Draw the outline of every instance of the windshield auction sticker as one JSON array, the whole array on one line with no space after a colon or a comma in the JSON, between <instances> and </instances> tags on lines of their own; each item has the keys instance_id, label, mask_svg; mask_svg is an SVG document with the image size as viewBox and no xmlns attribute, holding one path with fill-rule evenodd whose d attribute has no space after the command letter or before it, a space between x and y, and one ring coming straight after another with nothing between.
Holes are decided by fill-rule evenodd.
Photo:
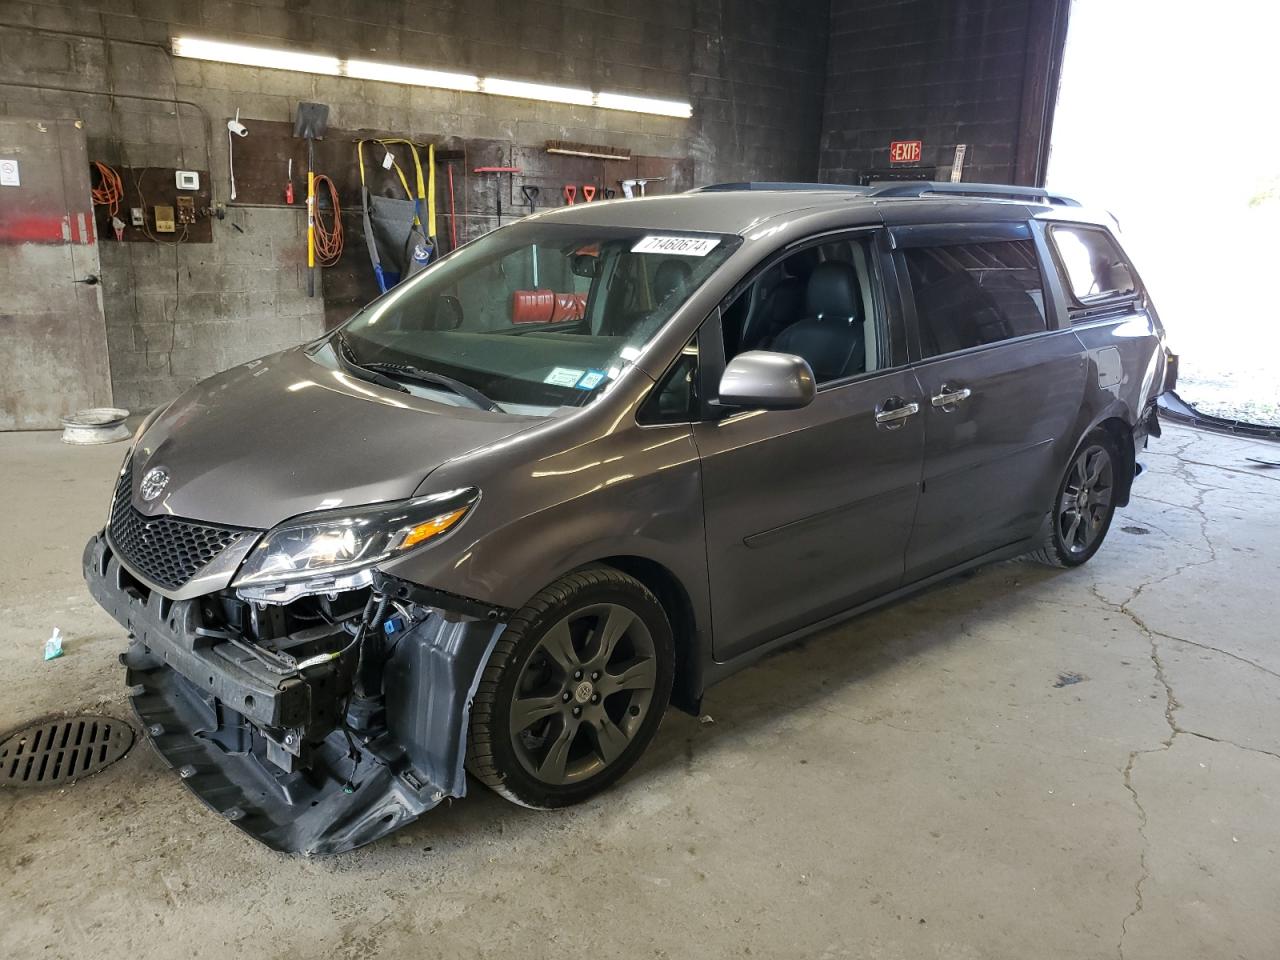
<instances>
[{"instance_id":1,"label":"windshield auction sticker","mask_svg":"<svg viewBox=\"0 0 1280 960\"><path fill-rule=\"evenodd\" d=\"M720 243L718 238L667 236L650 235L645 237L634 245L630 251L634 253L661 254L700 257L705 256Z\"/></svg>"},{"instance_id":2,"label":"windshield auction sticker","mask_svg":"<svg viewBox=\"0 0 1280 960\"><path fill-rule=\"evenodd\" d=\"M587 371L580 369L561 367L556 367L544 379L544 383L565 387L575 387Z\"/></svg>"}]
</instances>

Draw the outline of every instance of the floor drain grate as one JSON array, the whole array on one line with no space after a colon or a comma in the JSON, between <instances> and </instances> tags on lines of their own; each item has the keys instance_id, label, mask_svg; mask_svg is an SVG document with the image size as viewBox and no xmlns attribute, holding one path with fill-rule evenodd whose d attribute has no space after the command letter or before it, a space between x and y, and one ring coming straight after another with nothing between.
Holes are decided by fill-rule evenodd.
<instances>
[{"instance_id":1,"label":"floor drain grate","mask_svg":"<svg viewBox=\"0 0 1280 960\"><path fill-rule=\"evenodd\" d=\"M62 784L97 772L125 755L134 743L134 732L128 723L104 716L78 716L43 721L16 732L0 743L0 784L18 787L38 787Z\"/></svg>"}]
</instances>

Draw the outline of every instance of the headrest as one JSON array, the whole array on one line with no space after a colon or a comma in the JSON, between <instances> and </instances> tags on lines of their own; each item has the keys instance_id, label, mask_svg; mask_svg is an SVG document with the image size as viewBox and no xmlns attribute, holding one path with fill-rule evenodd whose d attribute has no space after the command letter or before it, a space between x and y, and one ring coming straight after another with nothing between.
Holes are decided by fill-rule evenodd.
<instances>
[{"instance_id":1,"label":"headrest","mask_svg":"<svg viewBox=\"0 0 1280 960\"><path fill-rule=\"evenodd\" d=\"M688 263L681 260L667 259L658 266L655 272L653 282L654 296L657 302L661 303L674 292L686 284L691 276L692 270Z\"/></svg>"},{"instance_id":2,"label":"headrest","mask_svg":"<svg viewBox=\"0 0 1280 960\"><path fill-rule=\"evenodd\" d=\"M806 291L806 317L817 317L860 318L860 301L857 274L852 264L842 261L827 261L817 265L809 278Z\"/></svg>"}]
</instances>

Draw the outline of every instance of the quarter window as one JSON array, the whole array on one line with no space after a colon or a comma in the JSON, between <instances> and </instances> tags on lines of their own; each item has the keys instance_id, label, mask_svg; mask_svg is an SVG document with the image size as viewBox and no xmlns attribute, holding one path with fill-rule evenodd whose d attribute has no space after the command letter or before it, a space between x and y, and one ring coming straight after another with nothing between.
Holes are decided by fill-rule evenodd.
<instances>
[{"instance_id":1,"label":"quarter window","mask_svg":"<svg viewBox=\"0 0 1280 960\"><path fill-rule=\"evenodd\" d=\"M679 357L651 392L638 413L638 422L644 425L679 423L686 423L697 419L699 409L697 384L698 368L698 342L696 336L682 351Z\"/></svg>"},{"instance_id":2,"label":"quarter window","mask_svg":"<svg viewBox=\"0 0 1280 960\"><path fill-rule=\"evenodd\" d=\"M1095 229L1064 227L1053 227L1051 234L1069 287L1076 301L1086 305L1119 297L1132 295L1137 289L1133 274L1118 247L1105 232Z\"/></svg>"},{"instance_id":3,"label":"quarter window","mask_svg":"<svg viewBox=\"0 0 1280 960\"><path fill-rule=\"evenodd\" d=\"M903 252L915 300L921 358L959 351L1045 331L1047 327L1043 284L1034 246L1029 240L909 248Z\"/></svg>"}]
</instances>

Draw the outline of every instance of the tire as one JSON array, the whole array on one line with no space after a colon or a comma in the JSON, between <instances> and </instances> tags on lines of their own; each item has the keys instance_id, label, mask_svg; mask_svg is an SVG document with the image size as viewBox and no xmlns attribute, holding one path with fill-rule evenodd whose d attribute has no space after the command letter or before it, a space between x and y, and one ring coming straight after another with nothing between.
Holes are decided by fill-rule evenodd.
<instances>
[{"instance_id":1,"label":"tire","mask_svg":"<svg viewBox=\"0 0 1280 960\"><path fill-rule=\"evenodd\" d=\"M1104 429L1090 431L1075 451L1057 488L1050 512L1050 524L1041 546L1029 556L1050 566L1065 568L1077 567L1088 561L1101 546L1109 530L1116 508L1116 492L1121 472L1126 466L1113 438Z\"/></svg>"},{"instance_id":2,"label":"tire","mask_svg":"<svg viewBox=\"0 0 1280 960\"><path fill-rule=\"evenodd\" d=\"M638 580L610 566L592 566L564 576L535 595L509 622L485 667L470 712L466 766L474 777L514 803L537 809L550 809L580 803L614 783L633 765L655 735L670 697L674 671L674 643L669 619L656 597Z\"/></svg>"}]
</instances>

